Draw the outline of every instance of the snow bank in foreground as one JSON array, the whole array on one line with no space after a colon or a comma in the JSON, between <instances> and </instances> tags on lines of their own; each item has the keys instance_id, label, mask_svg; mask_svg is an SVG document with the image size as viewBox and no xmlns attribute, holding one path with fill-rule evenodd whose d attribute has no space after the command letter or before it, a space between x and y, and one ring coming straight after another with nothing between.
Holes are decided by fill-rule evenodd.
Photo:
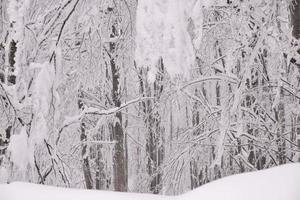
<instances>
[{"instance_id":1,"label":"snow bank in foreground","mask_svg":"<svg viewBox=\"0 0 300 200\"><path fill-rule=\"evenodd\" d=\"M207 200L300 200L300 163L298 164L291 164L259 172L249 173L228 177L208 184L188 193L176 197L166 196L159 196L147 194L136 194L112 192L67 189L24 183L14 183L7 185L0 185L0 190L1 200L84 200L97 200L101 199L118 200L158 200L162 199L177 200L196 200L200 199Z\"/></svg>"},{"instance_id":2,"label":"snow bank in foreground","mask_svg":"<svg viewBox=\"0 0 300 200\"><path fill-rule=\"evenodd\" d=\"M199 197L204 196L203 200L300 200L300 163L295 164L291 164L273 168L266 170L227 177L203 186L196 190L189 193L185 194L183 199L196 200L196 196Z\"/></svg>"}]
</instances>

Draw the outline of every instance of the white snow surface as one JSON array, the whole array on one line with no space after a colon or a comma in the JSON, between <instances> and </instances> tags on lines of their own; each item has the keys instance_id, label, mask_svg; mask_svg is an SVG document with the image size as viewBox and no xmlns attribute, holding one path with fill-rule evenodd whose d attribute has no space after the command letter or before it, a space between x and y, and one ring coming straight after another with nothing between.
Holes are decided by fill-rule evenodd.
<instances>
[{"instance_id":1,"label":"white snow surface","mask_svg":"<svg viewBox=\"0 0 300 200\"><path fill-rule=\"evenodd\" d=\"M157 200L161 199L178 200L242 200L300 200L300 163L295 164L290 164L266 170L227 177L220 180L209 183L191 192L177 196L163 196L147 194L121 193L117 192L95 191L57 188L55 187L38 185L34 184L17 182L9 184L0 185L1 200L85 200L97 200L101 199L118 200Z\"/></svg>"}]
</instances>

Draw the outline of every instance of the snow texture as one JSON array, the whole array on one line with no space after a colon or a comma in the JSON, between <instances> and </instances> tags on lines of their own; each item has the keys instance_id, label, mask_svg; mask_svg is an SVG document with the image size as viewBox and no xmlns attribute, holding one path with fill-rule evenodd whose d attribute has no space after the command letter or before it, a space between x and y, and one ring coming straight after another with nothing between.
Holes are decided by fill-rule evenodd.
<instances>
[{"instance_id":1,"label":"snow texture","mask_svg":"<svg viewBox=\"0 0 300 200\"><path fill-rule=\"evenodd\" d=\"M264 200L268 199L277 200L300 200L300 194L299 188L300 182L300 164L290 164L262 171L249 173L228 177L221 180L215 181L185 194L177 196L163 196L147 194L121 193L117 192L95 191L65 189L19 182L4 185L0 185L0 189L1 197L6 200L37 200L41 199L46 200L64 200L68 199L73 200L97 200L101 199L120 200L196 200L200 199L211 200Z\"/></svg>"},{"instance_id":2,"label":"snow texture","mask_svg":"<svg viewBox=\"0 0 300 200\"><path fill-rule=\"evenodd\" d=\"M52 88L54 83L55 75L54 69L52 65L48 63L38 64L40 63L33 63L29 66L33 69L37 69L41 70L39 71L34 83L32 95L33 105L33 109L35 114L34 125L33 130L31 136L35 144L41 143L45 137L47 132L47 123L46 118L49 112L50 106L52 102Z\"/></svg>"},{"instance_id":3,"label":"snow texture","mask_svg":"<svg viewBox=\"0 0 300 200\"><path fill-rule=\"evenodd\" d=\"M13 135L11 138L11 142L9 143L8 150L10 153L10 159L21 171L25 171L28 165L32 165L34 156L34 149L35 145L41 144L46 137L48 131L47 122L46 118L49 112L50 106L52 99L52 89L54 78L54 70L51 64L45 63L44 64L32 63L30 66L31 69L38 69L39 71L37 76L33 84L32 97L33 113L34 111L32 126L30 133L31 134L27 134L26 126L23 126L18 134Z\"/></svg>"},{"instance_id":4,"label":"snow texture","mask_svg":"<svg viewBox=\"0 0 300 200\"><path fill-rule=\"evenodd\" d=\"M137 32L136 41L136 60L139 66L150 67L149 77L150 82L154 81L157 70L158 59L163 58L163 62L169 74L173 77L180 75L188 76L189 69L194 65L195 53L195 47L199 47L202 36L202 24L203 20L202 13L202 1L196 0L189 1L177 0L156 0L152 1L142 0L138 2L136 28ZM188 29L189 22L194 24L193 35L189 34Z\"/></svg>"},{"instance_id":5,"label":"snow texture","mask_svg":"<svg viewBox=\"0 0 300 200\"><path fill-rule=\"evenodd\" d=\"M22 171L26 170L26 169L28 165L33 163L33 149L31 144L30 143L25 127L22 127L19 134L16 134L11 137L11 141L8 147L8 153L9 151L11 161Z\"/></svg>"}]
</instances>

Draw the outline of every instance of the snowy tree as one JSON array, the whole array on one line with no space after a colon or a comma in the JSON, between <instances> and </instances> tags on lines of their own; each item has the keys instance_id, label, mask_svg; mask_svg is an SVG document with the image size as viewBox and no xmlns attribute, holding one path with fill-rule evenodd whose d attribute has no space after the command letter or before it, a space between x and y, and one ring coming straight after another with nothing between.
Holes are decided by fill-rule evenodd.
<instances>
[{"instance_id":1,"label":"snowy tree","mask_svg":"<svg viewBox=\"0 0 300 200\"><path fill-rule=\"evenodd\" d=\"M141 0L103 1L55 0L36 1L0 0L0 174L4 174L2 181L7 182L19 180L66 187L164 194L178 194L198 187L213 180L234 174L264 169L288 163L299 162L300 127L299 80L299 1L267 0L224 0L220 1L210 0ZM24 156L20 156L21 152L26 152Z\"/></svg>"}]
</instances>

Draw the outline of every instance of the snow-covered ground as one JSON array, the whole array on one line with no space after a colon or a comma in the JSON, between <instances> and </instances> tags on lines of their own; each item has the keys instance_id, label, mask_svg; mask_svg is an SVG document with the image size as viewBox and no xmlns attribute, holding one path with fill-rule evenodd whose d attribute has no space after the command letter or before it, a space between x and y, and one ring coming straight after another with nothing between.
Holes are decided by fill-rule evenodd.
<instances>
[{"instance_id":1,"label":"snow-covered ground","mask_svg":"<svg viewBox=\"0 0 300 200\"><path fill-rule=\"evenodd\" d=\"M154 200L165 199L184 200L255 200L300 200L300 163L296 164L291 164L266 170L258 172L248 173L240 175L231 176L205 185L191 192L178 196L173 197L169 196L162 196L146 194L119 193L117 192L91 191L84 190L66 189L18 182L5 185L0 185L0 199L3 200L99 200L103 199L110 200Z\"/></svg>"}]
</instances>

